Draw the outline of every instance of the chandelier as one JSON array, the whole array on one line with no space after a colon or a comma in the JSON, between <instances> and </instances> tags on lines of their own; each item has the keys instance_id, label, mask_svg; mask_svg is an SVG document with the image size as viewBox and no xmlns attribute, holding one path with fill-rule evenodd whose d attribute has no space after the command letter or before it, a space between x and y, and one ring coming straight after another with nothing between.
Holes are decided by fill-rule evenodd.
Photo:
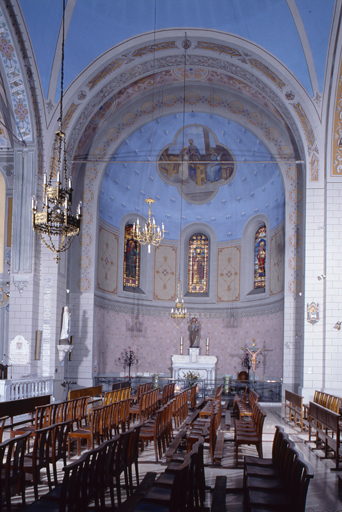
<instances>
[{"instance_id":1,"label":"chandelier","mask_svg":"<svg viewBox=\"0 0 342 512\"><path fill-rule=\"evenodd\" d=\"M162 228L160 231L160 227L156 225L154 217L152 218L151 205L156 201L150 197L144 200L149 204L148 219L143 229L139 223L139 218L137 218L137 223L133 225L133 239L143 245L148 244L148 251L150 254L150 245L158 246L164 237L165 232L164 228L164 224L162 222Z\"/></svg>"},{"instance_id":2,"label":"chandelier","mask_svg":"<svg viewBox=\"0 0 342 512\"><path fill-rule=\"evenodd\" d=\"M186 318L187 314L187 310L184 306L184 300L182 294L181 284L180 277L178 281L177 292L177 297L175 301L175 307L171 309L171 318L174 319L177 327L178 328L183 320Z\"/></svg>"},{"instance_id":3,"label":"chandelier","mask_svg":"<svg viewBox=\"0 0 342 512\"><path fill-rule=\"evenodd\" d=\"M33 228L39 235L44 243L52 252L56 253L56 264L60 259L59 254L68 250L73 240L74 236L79 234L80 230L81 214L81 209L82 201L78 204L76 216L71 212L73 190L71 177L68 178L68 173L66 161L66 143L65 134L62 129L63 125L63 98L64 92L63 88L64 68L64 50L65 36L64 32L65 14L65 0L63 0L62 35L61 70L61 88L60 107L59 130L55 133L55 137L52 152L49 174L45 173L43 179L43 203L41 212L37 210L37 202L35 197L32 198Z\"/></svg>"}]
</instances>

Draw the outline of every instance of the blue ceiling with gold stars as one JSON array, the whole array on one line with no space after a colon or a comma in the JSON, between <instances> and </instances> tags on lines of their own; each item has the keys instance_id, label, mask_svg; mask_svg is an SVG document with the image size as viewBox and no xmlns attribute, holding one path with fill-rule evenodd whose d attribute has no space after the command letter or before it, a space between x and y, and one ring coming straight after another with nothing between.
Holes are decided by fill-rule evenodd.
<instances>
[{"instance_id":1,"label":"blue ceiling with gold stars","mask_svg":"<svg viewBox=\"0 0 342 512\"><path fill-rule=\"evenodd\" d=\"M153 121L153 135L151 122L137 130L119 147L108 166L102 183L99 208L101 218L113 226L119 228L122 217L130 212L147 217L148 207L144 200L150 196L155 200L152 210L158 225L164 221L167 239L178 240L182 213L182 228L193 222L203 222L212 226L216 233L218 241L240 239L246 222L255 214L262 213L269 217L271 230L284 220L284 191L282 179L278 167L269 151L250 131L236 123L215 115L203 113L190 113L184 115L169 115ZM222 156L229 155L229 164L224 164ZM169 157L165 164L166 150Z\"/></svg>"}]
</instances>

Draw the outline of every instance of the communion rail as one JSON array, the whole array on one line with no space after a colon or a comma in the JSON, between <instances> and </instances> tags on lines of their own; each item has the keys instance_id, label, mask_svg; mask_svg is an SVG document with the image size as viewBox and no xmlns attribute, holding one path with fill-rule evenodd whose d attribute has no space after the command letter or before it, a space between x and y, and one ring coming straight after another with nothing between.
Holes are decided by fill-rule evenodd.
<instances>
[{"instance_id":1,"label":"communion rail","mask_svg":"<svg viewBox=\"0 0 342 512\"><path fill-rule=\"evenodd\" d=\"M27 379L9 380L11 379L0 380L0 401L9 401L46 395L52 395L53 391L53 377L38 378L28 377Z\"/></svg>"},{"instance_id":2,"label":"communion rail","mask_svg":"<svg viewBox=\"0 0 342 512\"><path fill-rule=\"evenodd\" d=\"M213 380L198 380L196 383L198 387L197 398L204 398L213 394L215 389L222 384L224 385L222 399L233 399L236 393L243 393L247 385L249 389L254 389L259 396L259 402L273 402L280 403L282 400L282 381L239 381L236 379L229 379L228 384L224 377ZM139 384L149 382L153 382L154 387L158 387L161 389L167 384L175 382L176 386L176 394L184 389L187 382L185 379L174 379L162 376L155 377L152 375L150 376L138 376L131 377L132 394L134 394ZM104 392L112 389L112 384L121 382L125 379L119 377L103 376L96 376L94 379L94 385L102 385Z\"/></svg>"}]
</instances>

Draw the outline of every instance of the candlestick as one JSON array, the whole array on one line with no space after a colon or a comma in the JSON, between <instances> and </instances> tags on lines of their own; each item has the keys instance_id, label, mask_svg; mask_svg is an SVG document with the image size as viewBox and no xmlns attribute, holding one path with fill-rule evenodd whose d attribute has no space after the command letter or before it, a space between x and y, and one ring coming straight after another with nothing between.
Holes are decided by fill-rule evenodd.
<instances>
[{"instance_id":1,"label":"candlestick","mask_svg":"<svg viewBox=\"0 0 342 512\"><path fill-rule=\"evenodd\" d=\"M206 345L209 346L210 342L209 338L207 338L206 341Z\"/></svg>"}]
</instances>

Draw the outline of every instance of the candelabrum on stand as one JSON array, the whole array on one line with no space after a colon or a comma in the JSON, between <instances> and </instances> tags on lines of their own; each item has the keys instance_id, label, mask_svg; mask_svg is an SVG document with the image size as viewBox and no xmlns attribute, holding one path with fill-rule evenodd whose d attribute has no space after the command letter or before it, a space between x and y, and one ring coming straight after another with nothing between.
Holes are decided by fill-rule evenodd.
<instances>
[{"instance_id":1,"label":"candelabrum on stand","mask_svg":"<svg viewBox=\"0 0 342 512\"><path fill-rule=\"evenodd\" d=\"M128 350L124 349L121 353L120 357L115 360L115 363L119 365L123 366L124 369L128 367L129 372L128 374L129 382L131 379L131 367L139 363L139 359L137 354L132 350L128 346Z\"/></svg>"}]
</instances>

